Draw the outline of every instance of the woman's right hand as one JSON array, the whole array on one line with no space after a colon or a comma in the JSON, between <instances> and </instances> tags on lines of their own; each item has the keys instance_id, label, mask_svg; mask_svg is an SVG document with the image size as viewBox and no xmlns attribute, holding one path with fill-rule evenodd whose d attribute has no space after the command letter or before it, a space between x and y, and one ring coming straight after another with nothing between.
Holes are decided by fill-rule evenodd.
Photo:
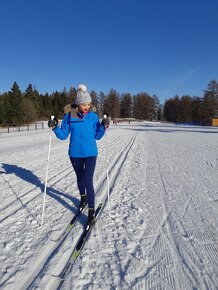
<instances>
[{"instance_id":1,"label":"woman's right hand","mask_svg":"<svg viewBox=\"0 0 218 290\"><path fill-rule=\"evenodd\" d=\"M52 129L54 129L58 124L58 120L55 116L51 116L48 122L48 127Z\"/></svg>"}]
</instances>

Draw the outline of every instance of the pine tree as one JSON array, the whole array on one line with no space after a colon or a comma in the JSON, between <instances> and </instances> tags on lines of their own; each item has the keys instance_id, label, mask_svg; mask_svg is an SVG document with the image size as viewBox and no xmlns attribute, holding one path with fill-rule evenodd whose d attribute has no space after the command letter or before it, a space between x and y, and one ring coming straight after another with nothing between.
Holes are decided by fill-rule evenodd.
<instances>
[{"instance_id":1,"label":"pine tree","mask_svg":"<svg viewBox=\"0 0 218 290\"><path fill-rule=\"evenodd\" d=\"M92 101L93 106L95 107L97 111L95 112L98 114L99 114L98 107L98 100L96 92L93 90L90 92L90 94Z\"/></svg>"},{"instance_id":2,"label":"pine tree","mask_svg":"<svg viewBox=\"0 0 218 290\"><path fill-rule=\"evenodd\" d=\"M31 84L29 84L25 92L25 97L29 99L30 100L35 101L36 99L36 98L33 88Z\"/></svg>"},{"instance_id":3,"label":"pine tree","mask_svg":"<svg viewBox=\"0 0 218 290\"><path fill-rule=\"evenodd\" d=\"M212 80L208 85L207 89L204 92L203 105L204 103L204 110L203 112L205 125L211 125L212 121L213 118L218 117L218 83L214 80Z\"/></svg>"},{"instance_id":4,"label":"pine tree","mask_svg":"<svg viewBox=\"0 0 218 290\"><path fill-rule=\"evenodd\" d=\"M0 124L3 124L4 120L4 116L5 114L3 104L0 103Z\"/></svg>"},{"instance_id":5,"label":"pine tree","mask_svg":"<svg viewBox=\"0 0 218 290\"><path fill-rule=\"evenodd\" d=\"M131 118L132 116L132 96L128 93L122 95L121 104L120 114L122 118Z\"/></svg>"},{"instance_id":6,"label":"pine tree","mask_svg":"<svg viewBox=\"0 0 218 290\"><path fill-rule=\"evenodd\" d=\"M180 100L179 99L179 103L178 120L177 121L181 123L191 123L192 121L192 98L189 96L182 96Z\"/></svg>"},{"instance_id":7,"label":"pine tree","mask_svg":"<svg viewBox=\"0 0 218 290\"><path fill-rule=\"evenodd\" d=\"M193 97L192 100L192 122L197 125L204 125L203 114L203 102L202 98L198 97Z\"/></svg>"},{"instance_id":8,"label":"pine tree","mask_svg":"<svg viewBox=\"0 0 218 290\"><path fill-rule=\"evenodd\" d=\"M69 91L70 92L66 92L66 103L69 104L74 103L77 93L76 89L73 87L71 87Z\"/></svg>"},{"instance_id":9,"label":"pine tree","mask_svg":"<svg viewBox=\"0 0 218 290\"><path fill-rule=\"evenodd\" d=\"M23 99L23 106L25 118L24 117L24 122L28 124L33 121L37 120L38 115L37 112L37 105L35 93L31 84L29 84L25 92Z\"/></svg>"},{"instance_id":10,"label":"pine tree","mask_svg":"<svg viewBox=\"0 0 218 290\"><path fill-rule=\"evenodd\" d=\"M24 113L22 105L22 94L16 82L14 82L13 87L12 85L11 91L8 92L8 98L6 106L6 122L10 125L19 125L23 123L24 119Z\"/></svg>"},{"instance_id":11,"label":"pine tree","mask_svg":"<svg viewBox=\"0 0 218 290\"><path fill-rule=\"evenodd\" d=\"M67 98L65 94L65 92L60 93L56 91L53 96L52 102L54 115L59 118L62 118L64 113L64 108L66 104L67 100Z\"/></svg>"},{"instance_id":12,"label":"pine tree","mask_svg":"<svg viewBox=\"0 0 218 290\"><path fill-rule=\"evenodd\" d=\"M5 122L6 110L5 101L7 98L7 93L3 93L5 94L0 95L0 124L3 124L4 126Z\"/></svg>"},{"instance_id":13,"label":"pine tree","mask_svg":"<svg viewBox=\"0 0 218 290\"><path fill-rule=\"evenodd\" d=\"M44 94L46 95L41 95L43 108L44 110L44 114L43 114L45 118L49 118L53 113L52 100L48 93Z\"/></svg>"},{"instance_id":14,"label":"pine tree","mask_svg":"<svg viewBox=\"0 0 218 290\"><path fill-rule=\"evenodd\" d=\"M177 95L173 98L171 98L165 101L164 107L163 112L164 110L164 116L166 120L166 121L171 122L177 123L178 122L179 114L179 104L180 100L178 96Z\"/></svg>"}]
</instances>

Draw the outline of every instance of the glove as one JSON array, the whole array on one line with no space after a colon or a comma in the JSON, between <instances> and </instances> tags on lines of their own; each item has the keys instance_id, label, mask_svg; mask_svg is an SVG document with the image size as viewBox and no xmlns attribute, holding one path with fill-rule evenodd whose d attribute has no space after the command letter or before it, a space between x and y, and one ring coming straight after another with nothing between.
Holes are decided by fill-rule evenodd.
<instances>
[{"instance_id":1,"label":"glove","mask_svg":"<svg viewBox=\"0 0 218 290\"><path fill-rule=\"evenodd\" d=\"M51 117L48 122L48 127L54 129L58 124L58 120L55 116L51 116Z\"/></svg>"},{"instance_id":2,"label":"glove","mask_svg":"<svg viewBox=\"0 0 218 290\"><path fill-rule=\"evenodd\" d=\"M103 118L101 124L106 128L108 128L110 124L109 116L106 112L103 116Z\"/></svg>"}]
</instances>

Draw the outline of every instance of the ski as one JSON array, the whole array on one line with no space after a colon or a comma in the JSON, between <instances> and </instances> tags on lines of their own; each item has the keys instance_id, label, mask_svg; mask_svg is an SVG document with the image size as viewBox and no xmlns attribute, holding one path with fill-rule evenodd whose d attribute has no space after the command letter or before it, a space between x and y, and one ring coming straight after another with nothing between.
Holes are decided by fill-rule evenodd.
<instances>
[{"instance_id":1,"label":"ski","mask_svg":"<svg viewBox=\"0 0 218 290\"><path fill-rule=\"evenodd\" d=\"M99 204L96 210L95 215L95 220L93 224L89 227L89 226L86 227L81 234L75 247L71 253L71 254L68 260L60 274L59 273L58 277L60 280L59 288L57 289L60 289L60 287L63 283L67 274L69 273L75 263L81 252L90 235L93 228L101 211L103 207L103 204Z\"/></svg>"},{"instance_id":2,"label":"ski","mask_svg":"<svg viewBox=\"0 0 218 290\"><path fill-rule=\"evenodd\" d=\"M80 214L85 210L87 206L86 206L82 209L77 211L77 212L73 217L64 230L61 234L57 239L53 239L52 241L57 242L57 243L64 239L70 232L73 227L79 218Z\"/></svg>"}]
</instances>

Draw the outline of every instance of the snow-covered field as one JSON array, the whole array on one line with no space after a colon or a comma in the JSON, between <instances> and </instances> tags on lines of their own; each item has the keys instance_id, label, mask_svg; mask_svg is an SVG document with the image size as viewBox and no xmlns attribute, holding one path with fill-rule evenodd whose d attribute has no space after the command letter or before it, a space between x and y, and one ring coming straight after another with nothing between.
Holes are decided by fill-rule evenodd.
<instances>
[{"instance_id":1,"label":"snow-covered field","mask_svg":"<svg viewBox=\"0 0 218 290\"><path fill-rule=\"evenodd\" d=\"M106 144L110 185L110 209L107 202L79 258L63 284L63 289L92 289L99 290L132 289L136 290L153 289L218 289L218 128L190 127L142 122L143 123L112 125L108 130L106 137L98 141L99 153L95 175L96 203L107 201L106 154ZM79 200L75 177L67 153L69 140L61 141L52 135L44 224L40 227L49 142L49 129L36 131L8 133L0 134L0 210L0 289L51 289L56 289L58 279L54 276L60 273L86 221L87 211L83 214L73 230L59 247L55 241L76 211Z\"/></svg>"}]
</instances>

